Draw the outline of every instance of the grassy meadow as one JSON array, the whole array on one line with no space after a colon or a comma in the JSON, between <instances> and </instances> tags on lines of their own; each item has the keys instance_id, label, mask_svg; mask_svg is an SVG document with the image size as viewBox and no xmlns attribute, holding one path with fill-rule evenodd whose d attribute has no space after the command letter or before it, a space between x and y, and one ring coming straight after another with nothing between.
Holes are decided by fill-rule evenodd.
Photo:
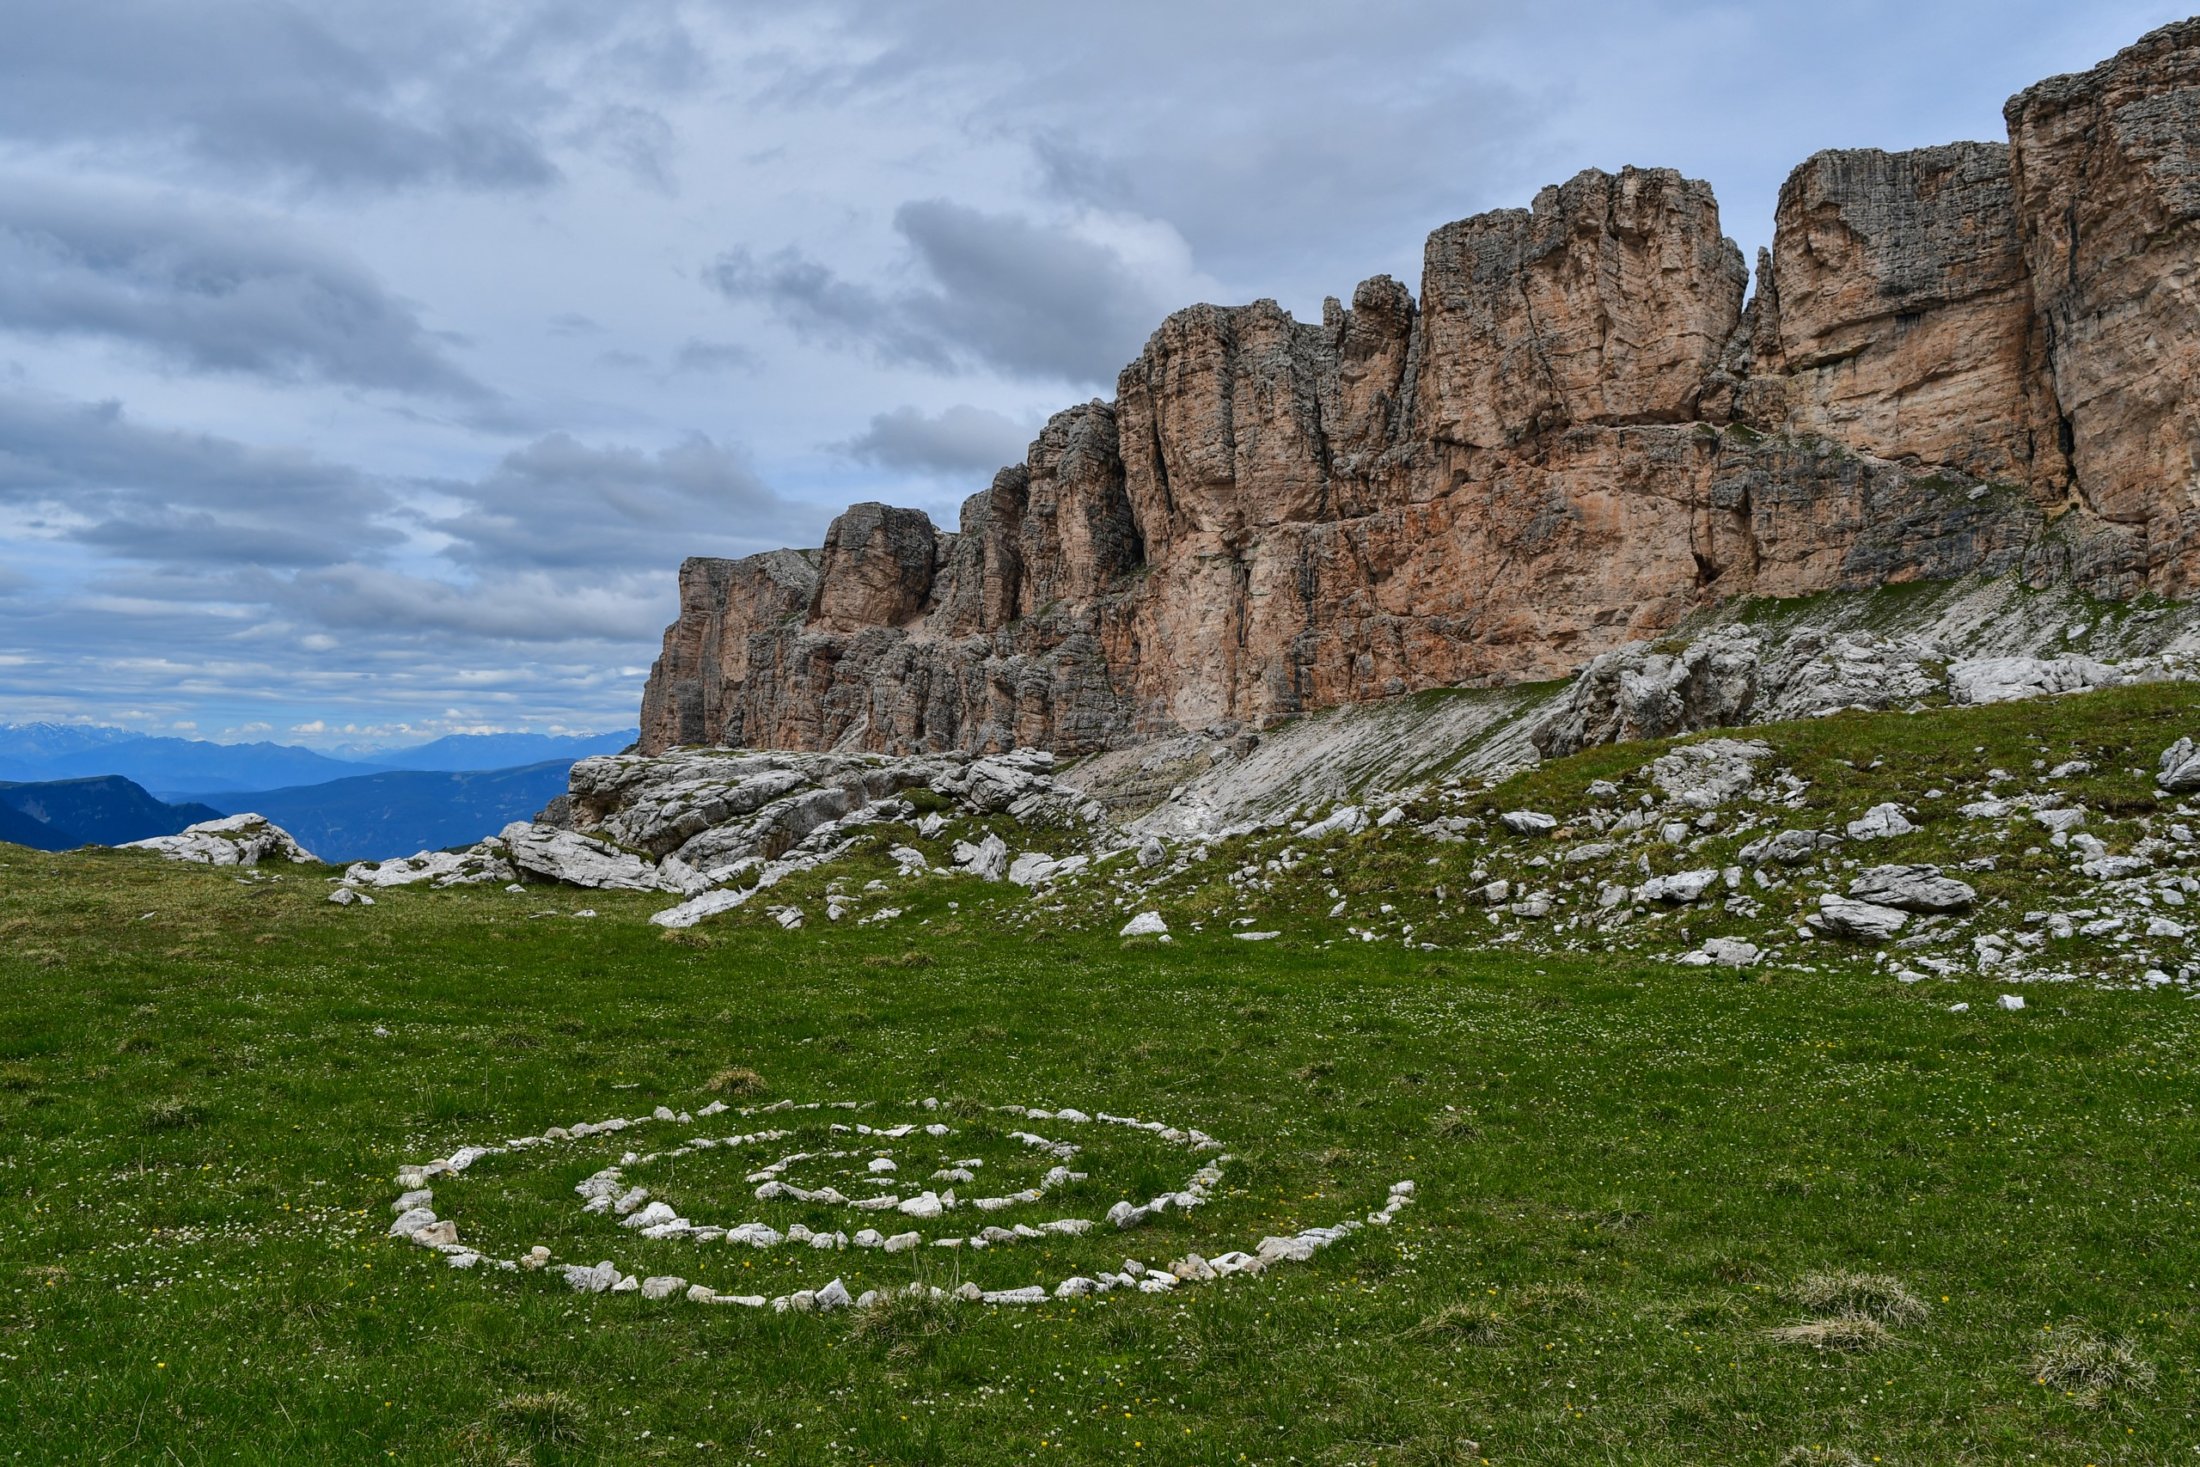
<instances>
[{"instance_id":1,"label":"grassy meadow","mask_svg":"<svg viewBox=\"0 0 2200 1467\"><path fill-rule=\"evenodd\" d=\"M2034 985L2024 1012L1999 1011L1989 979L1902 985L1853 961L1815 971L1681 969L1647 957L1319 941L1300 927L1262 944L1180 926L1172 943L1119 940L1112 908L1030 921L1022 892L939 876L905 883L894 922L781 928L755 915L668 937L643 919L667 899L547 888L386 892L371 909L330 906L322 868L243 875L100 851L51 856L0 847L0 1462L1544 1463L2162 1463L2200 1460L2200 1121L2194 1116L2200 1008L2177 991ZM852 1291L921 1281L1003 1288L1230 1247L1373 1210L1400 1178L1419 1192L1397 1221L1256 1277L1018 1308L953 1305L807 1315L571 1292L555 1273L466 1272L388 1235L397 1166L583 1119L785 1099L866 1101L884 1125L930 1095L958 1131L945 1147L1020 1167L997 1104L1108 1110L1211 1131L1233 1157L1215 1201L1187 1217L984 1252L759 1250L637 1238L580 1211L571 1187L633 1140L492 1157L435 1190L468 1243L778 1294L841 1276ZM1183 1176L1185 1155L1133 1133L1090 1137L1089 1180L1012 1219L1097 1211ZM687 1156L657 1178L694 1215L833 1225L820 1210L750 1201L740 1159Z\"/></svg>"}]
</instances>

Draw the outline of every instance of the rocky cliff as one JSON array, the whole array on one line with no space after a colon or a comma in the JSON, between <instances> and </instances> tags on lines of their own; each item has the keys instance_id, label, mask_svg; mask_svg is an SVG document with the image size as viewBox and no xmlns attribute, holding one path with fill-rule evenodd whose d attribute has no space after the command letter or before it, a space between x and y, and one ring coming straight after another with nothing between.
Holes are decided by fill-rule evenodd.
<instances>
[{"instance_id":1,"label":"rocky cliff","mask_svg":"<svg viewBox=\"0 0 2200 1467\"><path fill-rule=\"evenodd\" d=\"M1420 294L1379 276L1305 323L1269 302L1177 312L1120 377L1115 398L1061 412L944 534L919 512L862 504L835 521L824 549L685 565L680 611L645 691L641 744L909 751L1109 748L1172 732L1261 726L1321 708L1438 686L1549 679L1716 602L2010 571L2115 597L2200 590L2200 396L2189 386L2200 347L2200 20L2167 27L2091 72L2041 83L2009 103L2010 143L1818 154L1788 179L1755 290L1707 185L1666 170L1586 171L1532 203L1443 226L1427 241Z\"/></svg>"}]
</instances>

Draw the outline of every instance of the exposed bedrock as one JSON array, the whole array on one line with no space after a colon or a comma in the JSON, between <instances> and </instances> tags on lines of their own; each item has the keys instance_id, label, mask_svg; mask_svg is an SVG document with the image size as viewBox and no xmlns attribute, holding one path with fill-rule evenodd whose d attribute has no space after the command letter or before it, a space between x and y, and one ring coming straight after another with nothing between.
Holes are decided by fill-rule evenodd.
<instances>
[{"instance_id":1,"label":"exposed bedrock","mask_svg":"<svg viewBox=\"0 0 2200 1467\"><path fill-rule=\"evenodd\" d=\"M1185 730L1227 730L1435 686L1552 679L1717 602L2011 571L2111 596L2200 590L2199 430L2189 385L2200 373L2200 22L2167 27L2094 71L2041 84L2010 103L2011 142L1819 153L1785 185L1755 293L1707 185L1666 170L1587 171L1516 209L1445 225L1428 240L1419 292L1378 276L1304 323L1269 301L1176 312L1120 376L1115 397L1066 410L942 532L918 512L861 504L836 520L823 549L686 565L680 610L644 697L644 751L690 744L890 751L1110 748Z\"/></svg>"}]
</instances>

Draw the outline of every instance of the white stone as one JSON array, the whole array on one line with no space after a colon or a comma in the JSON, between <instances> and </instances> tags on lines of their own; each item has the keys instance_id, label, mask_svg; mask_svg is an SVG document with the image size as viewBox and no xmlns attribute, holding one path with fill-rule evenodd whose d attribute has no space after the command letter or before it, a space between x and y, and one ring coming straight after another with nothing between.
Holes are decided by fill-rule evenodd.
<instances>
[{"instance_id":1,"label":"white stone","mask_svg":"<svg viewBox=\"0 0 2200 1467\"><path fill-rule=\"evenodd\" d=\"M640 1289L641 1296L647 1300L660 1300L687 1289L685 1279L675 1276L653 1276L643 1279Z\"/></svg>"},{"instance_id":2,"label":"white stone","mask_svg":"<svg viewBox=\"0 0 2200 1467\"><path fill-rule=\"evenodd\" d=\"M1524 810L1503 812L1499 817L1502 824L1514 833L1524 835L1546 835L1557 827L1558 820L1549 814Z\"/></svg>"},{"instance_id":3,"label":"white stone","mask_svg":"<svg viewBox=\"0 0 2200 1467\"><path fill-rule=\"evenodd\" d=\"M2008 1011L2017 1011L2025 1008L2025 1001L2022 996L2013 994L2004 994L1999 996L1998 1003L2001 1008Z\"/></svg>"},{"instance_id":4,"label":"white stone","mask_svg":"<svg viewBox=\"0 0 2200 1467\"><path fill-rule=\"evenodd\" d=\"M1158 911L1144 911L1135 915L1121 929L1119 935L1123 937L1156 936L1166 934L1168 930L1166 923Z\"/></svg>"},{"instance_id":5,"label":"white stone","mask_svg":"<svg viewBox=\"0 0 2200 1467\"><path fill-rule=\"evenodd\" d=\"M1648 772L1653 783L1669 798L1698 809L1712 809L1750 790L1755 784L1755 763L1772 755L1770 746L1760 741L1721 738L1678 747L1652 761Z\"/></svg>"},{"instance_id":6,"label":"white stone","mask_svg":"<svg viewBox=\"0 0 2200 1467\"><path fill-rule=\"evenodd\" d=\"M754 894L755 888L738 891L721 889L705 892L679 905L653 914L649 919L653 924L670 929L689 929L708 918L743 906Z\"/></svg>"},{"instance_id":7,"label":"white stone","mask_svg":"<svg viewBox=\"0 0 2200 1467\"><path fill-rule=\"evenodd\" d=\"M563 1271L566 1282L575 1292L603 1293L616 1287L621 1280L620 1272L613 1262L606 1260L593 1267L567 1266Z\"/></svg>"},{"instance_id":8,"label":"white stone","mask_svg":"<svg viewBox=\"0 0 2200 1467\"><path fill-rule=\"evenodd\" d=\"M2062 694L2118 685L2124 676L2114 668L2082 656L2065 656L2049 659L2026 657L1996 657L1959 660L1948 664L1949 695L1957 704L1986 704Z\"/></svg>"},{"instance_id":9,"label":"white stone","mask_svg":"<svg viewBox=\"0 0 2200 1467\"><path fill-rule=\"evenodd\" d=\"M436 1213L424 1206L415 1206L404 1211L394 1220L389 1229L389 1237L410 1237L437 1221Z\"/></svg>"}]
</instances>

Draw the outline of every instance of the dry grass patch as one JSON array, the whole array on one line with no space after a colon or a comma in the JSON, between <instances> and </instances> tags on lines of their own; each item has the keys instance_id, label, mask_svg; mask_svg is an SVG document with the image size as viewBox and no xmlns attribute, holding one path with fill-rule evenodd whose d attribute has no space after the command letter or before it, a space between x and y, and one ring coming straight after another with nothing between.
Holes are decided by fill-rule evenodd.
<instances>
[{"instance_id":1,"label":"dry grass patch","mask_svg":"<svg viewBox=\"0 0 2200 1467\"><path fill-rule=\"evenodd\" d=\"M960 1328L966 1312L951 1299L936 1296L923 1285L917 1285L884 1294L870 1307L857 1312L848 1336L850 1343L880 1349L891 1360L908 1361L926 1352L934 1342Z\"/></svg>"},{"instance_id":2,"label":"dry grass patch","mask_svg":"<svg viewBox=\"0 0 2200 1467\"><path fill-rule=\"evenodd\" d=\"M2081 1325L2068 1326L2035 1354L2030 1367L2037 1383L2066 1391L2081 1406L2095 1410L2122 1397L2151 1392L2156 1380L2156 1368L2140 1356L2128 1340L2101 1337Z\"/></svg>"},{"instance_id":3,"label":"dry grass patch","mask_svg":"<svg viewBox=\"0 0 2200 1467\"><path fill-rule=\"evenodd\" d=\"M751 1097L765 1094L768 1088L765 1081L755 1069L744 1066L734 1066L720 1070L709 1079L704 1087L707 1092L738 1097Z\"/></svg>"},{"instance_id":4,"label":"dry grass patch","mask_svg":"<svg viewBox=\"0 0 2200 1467\"><path fill-rule=\"evenodd\" d=\"M1918 1324L1930 1314L1929 1306L1893 1276L1835 1270L1810 1273L1802 1277L1789 1291L1798 1303L1815 1314L1869 1317L1887 1325Z\"/></svg>"},{"instance_id":5,"label":"dry grass patch","mask_svg":"<svg viewBox=\"0 0 2200 1467\"><path fill-rule=\"evenodd\" d=\"M1766 1331L1766 1337L1775 1343L1798 1345L1840 1354L1860 1354L1874 1352L1896 1342L1895 1338L1878 1319L1866 1315L1838 1315L1774 1328Z\"/></svg>"},{"instance_id":6,"label":"dry grass patch","mask_svg":"<svg viewBox=\"0 0 2200 1467\"><path fill-rule=\"evenodd\" d=\"M565 1447L581 1445L586 1412L579 1401L559 1390L517 1394L499 1400L493 1409L494 1418L501 1429L543 1445Z\"/></svg>"},{"instance_id":7,"label":"dry grass patch","mask_svg":"<svg viewBox=\"0 0 2200 1467\"><path fill-rule=\"evenodd\" d=\"M1477 1300L1447 1306L1423 1320L1407 1333L1412 1337L1446 1339L1465 1344L1488 1346L1501 1344L1510 1332L1509 1321L1488 1304Z\"/></svg>"}]
</instances>

